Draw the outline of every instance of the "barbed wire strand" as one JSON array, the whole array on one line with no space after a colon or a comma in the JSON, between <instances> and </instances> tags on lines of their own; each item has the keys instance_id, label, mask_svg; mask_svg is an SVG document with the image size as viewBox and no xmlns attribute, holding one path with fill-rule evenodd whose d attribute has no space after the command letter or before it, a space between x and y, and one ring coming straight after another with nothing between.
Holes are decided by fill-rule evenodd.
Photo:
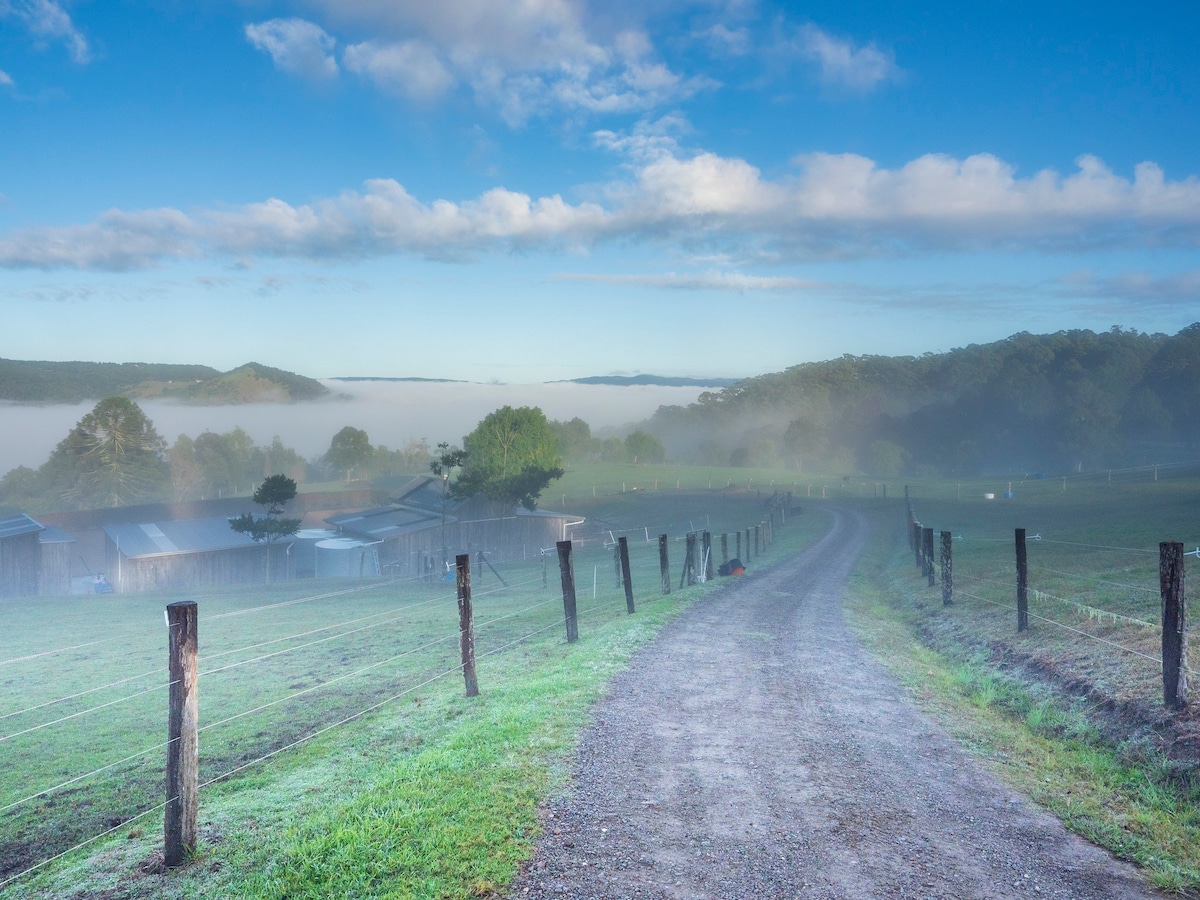
<instances>
[{"instance_id":1,"label":"barbed wire strand","mask_svg":"<svg viewBox=\"0 0 1200 900\"><path fill-rule=\"evenodd\" d=\"M0 882L0 889L30 874L43 867L96 841L108 836L153 813L164 810L169 803L178 798L171 798L95 835L32 866Z\"/></svg>"},{"instance_id":2,"label":"barbed wire strand","mask_svg":"<svg viewBox=\"0 0 1200 900\"><path fill-rule=\"evenodd\" d=\"M152 692L168 687L178 682L169 682L152 686L136 693L83 710L6 735L0 736L0 744L20 736L27 734L120 704Z\"/></svg>"},{"instance_id":3,"label":"barbed wire strand","mask_svg":"<svg viewBox=\"0 0 1200 900\"><path fill-rule=\"evenodd\" d=\"M161 668L152 671L129 677L113 682L47 701L16 711L0 714L0 721L10 717L17 716L60 703L76 699L94 693L147 677L161 674Z\"/></svg>"},{"instance_id":4,"label":"barbed wire strand","mask_svg":"<svg viewBox=\"0 0 1200 900\"><path fill-rule=\"evenodd\" d=\"M174 741L165 741L111 763L65 781L24 798L11 802L4 806L0 806L0 813L29 802L123 764L163 749L170 745Z\"/></svg>"}]
</instances>

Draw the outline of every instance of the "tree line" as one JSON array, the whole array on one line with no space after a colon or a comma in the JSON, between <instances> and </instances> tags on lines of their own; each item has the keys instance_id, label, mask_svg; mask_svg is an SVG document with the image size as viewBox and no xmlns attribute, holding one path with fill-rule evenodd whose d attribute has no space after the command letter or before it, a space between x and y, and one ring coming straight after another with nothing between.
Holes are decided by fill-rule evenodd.
<instances>
[{"instance_id":1,"label":"tree line","mask_svg":"<svg viewBox=\"0 0 1200 900\"><path fill-rule=\"evenodd\" d=\"M1043 335L1021 332L1001 341L915 357L853 356L795 366L781 372L747 379L718 392L705 392L692 405L661 407L643 427L660 438L676 461L719 465L780 466L830 473L865 472L881 475L935 473L977 474L1001 471L1075 471L1186 459L1200 443L1200 322L1172 335L1143 333L1116 327L1107 332L1072 330Z\"/></svg>"},{"instance_id":2,"label":"tree line","mask_svg":"<svg viewBox=\"0 0 1200 900\"><path fill-rule=\"evenodd\" d=\"M334 434L325 453L307 460L276 436L269 445L259 445L240 427L224 433L205 432L195 437L182 435L169 447L136 401L120 396L106 398L80 419L40 468L17 467L0 479L0 509L33 512L116 507L137 504L244 496L283 479L293 484L340 480L350 482L424 473L444 478L446 491L457 497L483 496L507 508L519 504L533 509L544 487L563 474L564 461L662 462L666 452L660 440L641 430L624 438L594 439L587 423L577 418L565 423L549 421L538 407L504 407L487 415L463 441L462 449L444 442L433 451L425 440L412 440L399 450L372 444L366 431L349 425Z\"/></svg>"}]
</instances>

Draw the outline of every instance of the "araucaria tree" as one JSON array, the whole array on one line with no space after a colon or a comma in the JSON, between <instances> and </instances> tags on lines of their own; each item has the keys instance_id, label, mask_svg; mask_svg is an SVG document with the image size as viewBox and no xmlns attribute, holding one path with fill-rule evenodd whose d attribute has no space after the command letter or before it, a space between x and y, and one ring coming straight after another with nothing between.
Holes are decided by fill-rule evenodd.
<instances>
[{"instance_id":1,"label":"araucaria tree","mask_svg":"<svg viewBox=\"0 0 1200 900\"><path fill-rule=\"evenodd\" d=\"M49 485L74 508L98 508L122 506L159 499L168 489L169 475L165 457L166 444L137 404L125 397L110 397L101 401L79 421L66 438L60 442L42 470Z\"/></svg>"},{"instance_id":2,"label":"araucaria tree","mask_svg":"<svg viewBox=\"0 0 1200 900\"><path fill-rule=\"evenodd\" d=\"M494 501L510 506L518 503L530 510L536 508L537 498L551 481L563 475L562 461L558 452L557 441L542 410L536 407L512 407L506 406L487 415L464 440L465 462L461 473L452 489L456 496L465 497L481 494Z\"/></svg>"},{"instance_id":3,"label":"araucaria tree","mask_svg":"<svg viewBox=\"0 0 1200 900\"><path fill-rule=\"evenodd\" d=\"M235 531L249 535L256 542L266 544L266 580L269 584L271 579L270 562L272 545L281 539L296 534L300 525L300 519L284 517L283 513L286 504L296 497L297 486L294 480L284 475L278 474L269 476L261 483L252 496L253 502L263 508L264 514L259 516L249 513L230 519L230 527Z\"/></svg>"}]
</instances>

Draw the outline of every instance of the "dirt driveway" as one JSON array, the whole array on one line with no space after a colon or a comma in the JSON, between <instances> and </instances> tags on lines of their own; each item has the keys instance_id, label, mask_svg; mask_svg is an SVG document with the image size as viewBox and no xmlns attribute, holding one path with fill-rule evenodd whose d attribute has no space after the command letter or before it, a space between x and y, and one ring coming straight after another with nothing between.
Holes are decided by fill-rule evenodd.
<instances>
[{"instance_id":1,"label":"dirt driveway","mask_svg":"<svg viewBox=\"0 0 1200 900\"><path fill-rule=\"evenodd\" d=\"M719 597L703 600L642 651L596 709L594 723L583 736L571 788L544 811L546 830L534 858L508 896L591 898L1072 898L1076 900L1158 897L1133 869L1064 830L1056 820L989 774L912 704L898 684L866 654L842 618L841 603L848 573L866 543L867 525L857 514L833 511L830 533L814 547L770 572L746 577Z\"/></svg>"}]
</instances>

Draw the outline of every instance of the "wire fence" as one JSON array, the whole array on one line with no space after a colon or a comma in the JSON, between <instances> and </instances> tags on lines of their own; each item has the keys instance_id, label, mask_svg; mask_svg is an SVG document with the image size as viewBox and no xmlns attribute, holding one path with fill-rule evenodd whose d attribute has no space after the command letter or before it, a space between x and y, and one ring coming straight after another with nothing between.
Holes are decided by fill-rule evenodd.
<instances>
[{"instance_id":1,"label":"wire fence","mask_svg":"<svg viewBox=\"0 0 1200 900\"><path fill-rule=\"evenodd\" d=\"M164 771L166 700L171 685L163 659L167 634L161 599L111 593L85 604L43 602L42 615L25 615L18 628L0 628L0 755L0 889L68 853L164 811ZM347 587L330 582L290 582L223 589L192 596L199 608L199 666L203 703L199 781L202 788L227 780L326 733L437 685L462 671L456 585L417 577L372 579ZM477 657L482 659L541 642L562 643L565 621L557 559L547 567L541 552L473 571ZM650 526L605 529L577 545L573 562L581 617L595 625L626 614L626 598L612 539L639 534L653 540L628 540L630 578L639 596L661 597L659 541ZM682 573L682 550L670 536L672 579ZM722 522L721 515L690 515L687 526Z\"/></svg>"},{"instance_id":2,"label":"wire fence","mask_svg":"<svg viewBox=\"0 0 1200 900\"><path fill-rule=\"evenodd\" d=\"M1167 558L1178 559L1180 585L1186 542L1163 540L1157 546L1121 541L1103 518L1110 514L1098 503L1083 507L1093 520L1069 527L1066 520L1047 522L1044 527L1007 530L1007 534L986 533L993 524L981 518L976 529L954 528L943 533L949 538L934 555L927 537L919 548L915 534L931 530L916 520L911 503L908 508L909 549L922 576L941 585L943 620L956 626L963 642L1020 660L1090 698L1132 713L1133 720L1147 722L1159 719L1164 706L1173 711L1186 704L1186 679L1197 674L1186 661L1186 632L1179 633L1168 611L1177 603L1183 620L1183 590L1168 590L1164 574ZM957 526L971 510L932 501L929 506L948 515ZM1126 478L1147 476L1146 468L1119 473ZM1165 479L1170 473L1165 466L1148 474ZM1100 482L1093 475L1093 486L1108 485L1107 472ZM1089 533L1105 535L1097 541L1082 535Z\"/></svg>"}]
</instances>

